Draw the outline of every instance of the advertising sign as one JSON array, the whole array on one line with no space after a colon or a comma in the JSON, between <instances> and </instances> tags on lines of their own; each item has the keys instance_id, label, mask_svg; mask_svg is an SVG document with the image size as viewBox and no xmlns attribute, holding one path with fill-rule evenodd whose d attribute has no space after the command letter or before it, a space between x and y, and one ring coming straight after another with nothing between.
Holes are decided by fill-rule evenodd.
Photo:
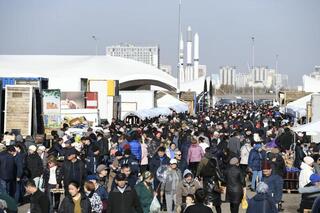
<instances>
[{"instance_id":1,"label":"advertising sign","mask_svg":"<svg viewBox=\"0 0 320 213\"><path fill-rule=\"evenodd\" d=\"M61 109L84 109L85 107L85 99L84 101L85 96L83 92L62 92L61 95Z\"/></svg>"},{"instance_id":2,"label":"advertising sign","mask_svg":"<svg viewBox=\"0 0 320 213\"><path fill-rule=\"evenodd\" d=\"M60 104L61 100L61 94L60 90L43 90L43 113L44 125L45 129L52 128L60 128L61 124L61 108Z\"/></svg>"}]
</instances>

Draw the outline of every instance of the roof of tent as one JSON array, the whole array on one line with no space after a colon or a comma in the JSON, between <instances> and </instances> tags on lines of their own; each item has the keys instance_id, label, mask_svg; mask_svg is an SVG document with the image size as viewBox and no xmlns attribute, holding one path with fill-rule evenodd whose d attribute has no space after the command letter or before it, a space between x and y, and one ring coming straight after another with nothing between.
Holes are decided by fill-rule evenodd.
<instances>
[{"instance_id":1,"label":"roof of tent","mask_svg":"<svg viewBox=\"0 0 320 213\"><path fill-rule=\"evenodd\" d=\"M49 89L59 88L63 91L80 91L80 78L108 80L117 80L121 83L140 80L162 82L175 89L177 85L177 80L172 76L153 66L129 59L118 57L102 55L95 56L81 55L0 55L0 77L12 78L17 77L41 77L49 79Z\"/></svg>"},{"instance_id":2,"label":"roof of tent","mask_svg":"<svg viewBox=\"0 0 320 213\"><path fill-rule=\"evenodd\" d=\"M143 120L157 117L163 115L167 116L172 114L172 111L167 107L157 107L159 108L146 109L134 111L129 112L123 115L122 119L124 119L129 116L134 116L138 117Z\"/></svg>"},{"instance_id":3,"label":"roof of tent","mask_svg":"<svg viewBox=\"0 0 320 213\"><path fill-rule=\"evenodd\" d=\"M313 132L320 133L320 121L314 121L316 122L307 123L309 124L302 125L292 128L293 131L298 132Z\"/></svg>"},{"instance_id":4,"label":"roof of tent","mask_svg":"<svg viewBox=\"0 0 320 213\"><path fill-rule=\"evenodd\" d=\"M181 101L175 97L169 94L165 94L165 95L157 100L157 106L160 107L168 107L172 110L178 112L176 113L181 113L187 111L188 111L188 105L185 103Z\"/></svg>"},{"instance_id":5,"label":"roof of tent","mask_svg":"<svg viewBox=\"0 0 320 213\"><path fill-rule=\"evenodd\" d=\"M306 105L311 99L312 94L310 94L308 95L303 97L287 104L286 109L288 113L294 114L295 112L299 113L300 116L305 116L306 114Z\"/></svg>"}]
</instances>

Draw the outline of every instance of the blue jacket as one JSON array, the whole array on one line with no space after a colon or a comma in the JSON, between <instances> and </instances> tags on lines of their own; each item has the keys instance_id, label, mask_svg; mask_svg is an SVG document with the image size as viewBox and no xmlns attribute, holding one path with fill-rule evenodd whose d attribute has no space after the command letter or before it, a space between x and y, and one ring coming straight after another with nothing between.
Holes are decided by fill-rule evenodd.
<instances>
[{"instance_id":1,"label":"blue jacket","mask_svg":"<svg viewBox=\"0 0 320 213\"><path fill-rule=\"evenodd\" d=\"M95 193L96 192L101 199L103 202L103 200L107 200L108 198L108 194L105 188L101 185L96 189Z\"/></svg>"},{"instance_id":2,"label":"blue jacket","mask_svg":"<svg viewBox=\"0 0 320 213\"><path fill-rule=\"evenodd\" d=\"M141 159L142 152L141 149L141 145L139 141L137 140L133 140L129 142L130 147L131 151L131 152L137 159L139 162Z\"/></svg>"},{"instance_id":3,"label":"blue jacket","mask_svg":"<svg viewBox=\"0 0 320 213\"><path fill-rule=\"evenodd\" d=\"M247 213L258 213L256 212L263 213L277 213L276 205L272 198L271 198L269 194L256 194L254 197L249 200L248 205Z\"/></svg>"},{"instance_id":4,"label":"blue jacket","mask_svg":"<svg viewBox=\"0 0 320 213\"><path fill-rule=\"evenodd\" d=\"M262 169L262 161L266 158L266 154L265 151L263 151L259 152L256 148L254 148L250 151L249 156L248 163L248 167L252 169L254 171L261 171Z\"/></svg>"},{"instance_id":5,"label":"blue jacket","mask_svg":"<svg viewBox=\"0 0 320 213\"><path fill-rule=\"evenodd\" d=\"M281 201L282 197L283 184L283 180L279 175L275 175L273 174L268 177L266 177L264 176L262 180L264 182L268 185L269 189L268 191L269 195L271 195L276 203L278 203Z\"/></svg>"}]
</instances>

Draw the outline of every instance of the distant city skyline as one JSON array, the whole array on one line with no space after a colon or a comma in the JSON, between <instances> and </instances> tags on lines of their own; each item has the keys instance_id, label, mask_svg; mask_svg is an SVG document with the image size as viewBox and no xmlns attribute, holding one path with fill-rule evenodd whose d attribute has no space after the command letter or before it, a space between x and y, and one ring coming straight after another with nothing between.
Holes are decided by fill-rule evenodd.
<instances>
[{"instance_id":1,"label":"distant city skyline","mask_svg":"<svg viewBox=\"0 0 320 213\"><path fill-rule=\"evenodd\" d=\"M179 0L142 0L136 1L128 0L118 1L114 0L104 1L94 0L90 1L80 0L63 1L37 0L20 1L16 0L0 0L0 54L38 54L95 55L96 47L98 55L105 55L105 47L122 43L147 46L160 45L160 64L171 64L174 77L176 75L178 60L178 6ZM186 28L190 25L194 31L198 32L201 39L200 46L200 64L207 65L208 74L219 74L219 66L230 65L235 65L240 73L248 72L248 65L252 64L251 37L255 36L255 66L264 65L275 68L276 55L279 55L278 72L288 74L290 86L302 85L302 75L312 73L316 65L320 65L320 14L318 10L320 6L320 1L316 0L303 1L299 0L271 0L267 1L251 0L234 1L230 0L221 1L205 0L200 1L182 0L182 33L186 39Z\"/></svg>"}]
</instances>

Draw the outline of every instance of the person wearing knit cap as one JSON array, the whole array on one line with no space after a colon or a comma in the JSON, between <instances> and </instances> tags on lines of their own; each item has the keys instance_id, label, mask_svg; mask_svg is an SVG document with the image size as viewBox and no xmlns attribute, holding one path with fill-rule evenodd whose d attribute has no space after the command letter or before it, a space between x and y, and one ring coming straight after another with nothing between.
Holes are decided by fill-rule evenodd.
<instances>
[{"instance_id":1,"label":"person wearing knit cap","mask_svg":"<svg viewBox=\"0 0 320 213\"><path fill-rule=\"evenodd\" d=\"M282 209L282 205L281 200L282 200L283 182L283 178L278 175L274 174L273 175L271 164L269 161L265 160L262 164L262 168L263 174L262 181L268 185L269 189L268 193L269 193L271 197L273 197L274 200L277 205L279 211L283 210Z\"/></svg>"},{"instance_id":2,"label":"person wearing knit cap","mask_svg":"<svg viewBox=\"0 0 320 213\"><path fill-rule=\"evenodd\" d=\"M224 172L226 185L226 201L230 203L230 212L233 213L238 213L239 211L239 206L243 197L245 182L244 176L239 167L239 162L238 158L232 158L229 163L230 163L230 167Z\"/></svg>"},{"instance_id":3,"label":"person wearing knit cap","mask_svg":"<svg viewBox=\"0 0 320 213\"><path fill-rule=\"evenodd\" d=\"M309 183L310 183L310 176L314 173L313 168L313 163L314 161L312 157L308 156L306 156L305 158L304 156L303 162L302 162L300 167L301 169L299 176L299 188L303 188L305 186Z\"/></svg>"}]
</instances>

